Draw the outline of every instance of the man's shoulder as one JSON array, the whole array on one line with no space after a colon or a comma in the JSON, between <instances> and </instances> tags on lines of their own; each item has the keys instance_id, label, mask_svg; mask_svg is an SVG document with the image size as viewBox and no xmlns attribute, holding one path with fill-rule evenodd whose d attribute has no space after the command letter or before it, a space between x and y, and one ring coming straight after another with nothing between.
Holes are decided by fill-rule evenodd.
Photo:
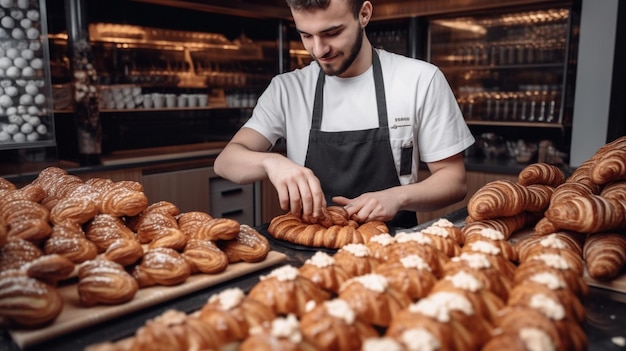
<instances>
[{"instance_id":1,"label":"man's shoulder","mask_svg":"<svg viewBox=\"0 0 626 351\"><path fill-rule=\"evenodd\" d=\"M427 72L433 72L439 69L438 67L426 61L420 59L414 58L409 57L395 53L387 51L383 49L376 49L380 59L383 66L388 66L388 65L402 69L414 69L423 70Z\"/></svg>"}]
</instances>

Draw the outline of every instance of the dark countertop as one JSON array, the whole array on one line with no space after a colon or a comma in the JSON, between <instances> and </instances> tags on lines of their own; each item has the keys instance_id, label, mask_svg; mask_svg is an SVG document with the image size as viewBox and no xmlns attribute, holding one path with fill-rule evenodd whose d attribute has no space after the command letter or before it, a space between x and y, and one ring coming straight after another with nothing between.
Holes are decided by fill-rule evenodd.
<instances>
[{"instance_id":1,"label":"dark countertop","mask_svg":"<svg viewBox=\"0 0 626 351\"><path fill-rule=\"evenodd\" d=\"M182 297L91 327L72 333L31 348L44 351L49 350L61 351L82 350L87 346L101 342L120 339L130 336L149 319L156 317L169 309L175 309L189 313L200 309L207 301L210 296L227 288L238 287L246 291L252 288L258 281L260 276L268 273L278 266L285 264L299 266L307 259L313 255L314 250L296 250L271 240L270 241L273 250L285 253L288 257L286 262L280 264ZM619 293L590 286L590 294L583 299L587 314L587 319L583 325L589 340L589 351L595 351L626 350L611 341L613 337L626 337L626 294ZM3 330L0 334L0 351L16 351L20 350L10 339L9 335ZM463 225L467 213L465 209L443 216L457 225ZM428 222L420 225L416 229L421 229L433 223Z\"/></svg>"}]
</instances>

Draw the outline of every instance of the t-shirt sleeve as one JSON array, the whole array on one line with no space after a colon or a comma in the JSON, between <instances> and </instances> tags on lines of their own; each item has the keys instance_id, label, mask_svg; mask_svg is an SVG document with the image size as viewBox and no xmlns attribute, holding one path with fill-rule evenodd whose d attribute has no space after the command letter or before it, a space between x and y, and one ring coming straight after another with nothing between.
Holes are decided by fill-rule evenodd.
<instances>
[{"instance_id":1,"label":"t-shirt sleeve","mask_svg":"<svg viewBox=\"0 0 626 351\"><path fill-rule=\"evenodd\" d=\"M281 94L282 87L278 79L274 77L264 92L260 95L254 108L251 116L242 127L250 128L265 136L274 146L278 139L285 136L285 122L284 118L285 114L282 110L279 97Z\"/></svg>"},{"instance_id":2,"label":"t-shirt sleeve","mask_svg":"<svg viewBox=\"0 0 626 351\"><path fill-rule=\"evenodd\" d=\"M441 160L463 151L474 143L474 139L462 115L455 97L443 73L438 68L434 73L424 97L423 109L419 124L417 139L419 145L420 159L425 162L433 162Z\"/></svg>"}]
</instances>

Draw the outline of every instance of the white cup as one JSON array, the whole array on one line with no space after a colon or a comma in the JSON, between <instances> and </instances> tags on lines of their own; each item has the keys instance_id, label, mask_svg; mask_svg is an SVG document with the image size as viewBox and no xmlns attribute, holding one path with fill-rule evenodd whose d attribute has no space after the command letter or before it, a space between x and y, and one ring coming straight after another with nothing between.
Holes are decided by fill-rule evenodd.
<instances>
[{"instance_id":1,"label":"white cup","mask_svg":"<svg viewBox=\"0 0 626 351\"><path fill-rule=\"evenodd\" d=\"M191 94L187 96L187 103L189 107L197 107L198 105L198 95L194 94Z\"/></svg>"},{"instance_id":2,"label":"white cup","mask_svg":"<svg viewBox=\"0 0 626 351\"><path fill-rule=\"evenodd\" d=\"M163 108L165 103L163 94L157 93L153 93L151 96L153 103L154 108Z\"/></svg>"},{"instance_id":3,"label":"white cup","mask_svg":"<svg viewBox=\"0 0 626 351\"><path fill-rule=\"evenodd\" d=\"M198 99L198 106L202 107L206 107L208 104L208 95L204 94L199 94L197 95Z\"/></svg>"},{"instance_id":4,"label":"white cup","mask_svg":"<svg viewBox=\"0 0 626 351\"><path fill-rule=\"evenodd\" d=\"M172 108L176 107L176 95L172 94L166 94L165 97L165 104L167 108Z\"/></svg>"},{"instance_id":5,"label":"white cup","mask_svg":"<svg viewBox=\"0 0 626 351\"><path fill-rule=\"evenodd\" d=\"M183 94L177 96L177 107L186 107L188 102L187 95Z\"/></svg>"},{"instance_id":6,"label":"white cup","mask_svg":"<svg viewBox=\"0 0 626 351\"><path fill-rule=\"evenodd\" d=\"M144 94L143 97L143 104L144 108L151 108L153 105L153 100L151 95L149 94Z\"/></svg>"}]
</instances>

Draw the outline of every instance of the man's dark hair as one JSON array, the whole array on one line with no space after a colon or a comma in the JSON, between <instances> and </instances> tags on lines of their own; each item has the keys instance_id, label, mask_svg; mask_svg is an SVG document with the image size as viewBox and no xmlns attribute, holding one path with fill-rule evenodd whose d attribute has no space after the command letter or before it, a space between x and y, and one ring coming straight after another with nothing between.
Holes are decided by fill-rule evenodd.
<instances>
[{"instance_id":1,"label":"man's dark hair","mask_svg":"<svg viewBox=\"0 0 626 351\"><path fill-rule=\"evenodd\" d=\"M325 9L329 7L331 0L285 0L290 8L297 11L301 10L320 9ZM350 5L352 7L352 11L355 18L358 18L359 13L362 6L365 0L340 0L343 1L347 1Z\"/></svg>"}]
</instances>

